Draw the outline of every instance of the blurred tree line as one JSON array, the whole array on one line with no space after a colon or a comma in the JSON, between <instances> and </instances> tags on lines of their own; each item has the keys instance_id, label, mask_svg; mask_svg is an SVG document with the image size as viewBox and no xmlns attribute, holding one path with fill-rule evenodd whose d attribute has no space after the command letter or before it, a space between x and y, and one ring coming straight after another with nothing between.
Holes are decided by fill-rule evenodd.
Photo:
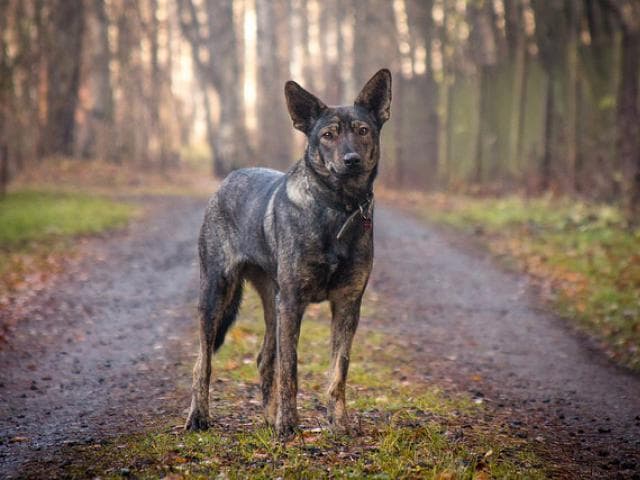
<instances>
[{"instance_id":1,"label":"blurred tree line","mask_svg":"<svg viewBox=\"0 0 640 480\"><path fill-rule=\"evenodd\" d=\"M390 186L424 189L446 189L497 192L516 190L531 193L550 191L624 203L631 218L640 217L640 0L54 0L0 0L0 174L3 185L11 174L58 155L102 160L163 170L178 163L186 146L202 141L208 145L214 173L222 175L237 167L260 164L285 169L300 152L301 138L292 130L282 94L283 82L292 77L330 103L350 102L372 72L385 65L394 71L394 99L392 121L384 136L383 180Z\"/></svg>"},{"instance_id":2,"label":"blurred tree line","mask_svg":"<svg viewBox=\"0 0 640 480\"><path fill-rule=\"evenodd\" d=\"M184 137L183 124L188 128L188 113L177 96L172 93L171 77L173 45L180 32L169 20L168 3L154 0L136 2L124 0L0 0L0 142L8 151L11 172L30 167L46 158L59 155L81 158L101 158L116 162L134 162L164 166L171 161Z\"/></svg>"}]
</instances>

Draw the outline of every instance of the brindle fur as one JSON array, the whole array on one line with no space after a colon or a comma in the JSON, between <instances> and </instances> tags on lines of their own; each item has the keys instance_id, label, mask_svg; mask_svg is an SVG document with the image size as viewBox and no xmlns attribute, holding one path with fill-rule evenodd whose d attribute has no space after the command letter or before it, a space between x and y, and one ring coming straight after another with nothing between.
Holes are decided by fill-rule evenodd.
<instances>
[{"instance_id":1,"label":"brindle fur","mask_svg":"<svg viewBox=\"0 0 640 480\"><path fill-rule=\"evenodd\" d=\"M240 169L230 174L209 202L199 237L200 270L201 274L199 307L200 337L199 356L194 369L192 402L185 429L207 429L209 420L209 392L212 353L222 345L226 332L234 321L241 301L243 281L248 279L255 287L263 302L266 333L257 360L266 419L281 437L287 437L297 429L297 347L302 317L308 303L330 300L332 314L331 337L331 381L329 387L328 417L334 428L347 429L345 386L352 342L357 327L362 296L368 281L373 259L373 233L361 219L353 223L339 241L335 236L352 211L369 199L377 172L380 150L379 138L382 125L390 116L391 74L385 68L374 75L359 94L353 106L329 107L291 80L284 85L287 105L295 127L307 135L305 155L287 173L261 168Z\"/></svg>"}]
</instances>

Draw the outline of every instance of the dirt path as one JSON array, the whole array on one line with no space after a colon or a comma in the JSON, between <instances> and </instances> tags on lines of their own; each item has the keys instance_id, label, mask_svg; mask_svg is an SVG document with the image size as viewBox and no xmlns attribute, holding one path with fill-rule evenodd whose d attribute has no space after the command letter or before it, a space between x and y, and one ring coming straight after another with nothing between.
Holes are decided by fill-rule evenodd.
<instances>
[{"instance_id":1,"label":"dirt path","mask_svg":"<svg viewBox=\"0 0 640 480\"><path fill-rule=\"evenodd\" d=\"M520 436L545 443L576 462L585 475L608 477L614 473L640 479L640 378L613 365L601 354L589 347L589 342L568 328L566 323L541 309L525 277L496 268L494 259L473 249L451 245L448 236L395 210L381 208L376 211L376 264L372 287L384 294L396 316L388 323L410 340L414 350L419 350L422 360L416 368L422 369L427 380L451 382L484 399L496 413L512 419L510 427Z\"/></svg>"},{"instance_id":2,"label":"dirt path","mask_svg":"<svg viewBox=\"0 0 640 480\"><path fill-rule=\"evenodd\" d=\"M179 408L169 394L176 381L177 363L183 360L172 345L193 328L193 310L197 291L196 258L196 238L205 202L201 200L169 198L154 201L149 220L132 225L128 231L119 233L105 241L90 241L86 258L39 298L30 319L20 323L10 343L0 351L0 478L16 474L24 462L44 459L59 446L75 442L90 442L118 432L139 430L154 418Z\"/></svg>"},{"instance_id":3,"label":"dirt path","mask_svg":"<svg viewBox=\"0 0 640 480\"><path fill-rule=\"evenodd\" d=\"M177 381L182 384L189 379L175 378L194 353L185 351L183 339L194 331L193 312L197 283L195 256L196 235L205 202L173 198L158 201L149 220L107 240L91 242L90 254L80 267L57 282L57 287L42 293L30 319L20 324L9 346L0 351L0 477L15 476L25 462L42 461L67 442L92 442L118 432L140 430L163 414L180 415L187 402L170 394ZM603 477L614 472L630 477L640 469L640 380L611 365L554 317L537 308L524 277L502 272L489 257L452 245L443 234L395 210L379 206L376 215L376 263L371 285L389 308L389 318L375 321L375 327L401 334L415 353L415 369L423 373L425 381L449 385L469 391L490 405L488 410L511 424L506 426L532 441L550 444L583 466L585 473Z\"/></svg>"}]
</instances>

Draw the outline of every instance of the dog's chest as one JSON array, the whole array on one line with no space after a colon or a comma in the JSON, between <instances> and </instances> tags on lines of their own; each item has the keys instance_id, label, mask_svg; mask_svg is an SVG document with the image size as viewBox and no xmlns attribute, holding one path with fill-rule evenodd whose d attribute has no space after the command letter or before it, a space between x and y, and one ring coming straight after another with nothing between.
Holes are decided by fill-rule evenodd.
<instances>
[{"instance_id":1,"label":"dog's chest","mask_svg":"<svg viewBox=\"0 0 640 480\"><path fill-rule=\"evenodd\" d=\"M354 261L361 253L352 245L336 240L317 246L314 252L310 252L304 263L304 280L305 288L312 302L318 302L326 300L331 289L343 279L350 276L351 271L354 267Z\"/></svg>"}]
</instances>

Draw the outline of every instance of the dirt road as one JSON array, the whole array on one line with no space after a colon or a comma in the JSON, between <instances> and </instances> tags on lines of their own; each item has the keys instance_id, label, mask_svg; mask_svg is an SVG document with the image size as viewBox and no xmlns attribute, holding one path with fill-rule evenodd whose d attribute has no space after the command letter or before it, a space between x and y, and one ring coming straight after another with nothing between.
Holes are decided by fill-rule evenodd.
<instances>
[{"instance_id":1,"label":"dirt road","mask_svg":"<svg viewBox=\"0 0 640 480\"><path fill-rule=\"evenodd\" d=\"M391 209L378 209L376 221L376 267L372 287L384 293L392 312L398 312L392 328L411 340L411 345L420 351L421 362L415 367L422 369L427 380L453 383L486 401L495 412L509 420L517 435L548 444L566 458L573 459L585 476L616 478L618 474L632 478L640 478L640 377L613 365L581 335L570 329L565 321L545 312L524 276L506 272L496 266L495 259L462 242Z\"/></svg>"},{"instance_id":2,"label":"dirt road","mask_svg":"<svg viewBox=\"0 0 640 480\"><path fill-rule=\"evenodd\" d=\"M196 257L196 238L205 202L201 200L166 198L149 205L150 217L105 240L97 239L88 245L85 259L38 298L29 319L21 322L9 345L4 345L0 353L0 478L17 474L23 462L46 458L60 446L73 442L90 442L118 432L140 430L153 419L177 408L170 391L175 383L181 351L173 346L193 328L193 312L197 292Z\"/></svg>"},{"instance_id":3,"label":"dirt road","mask_svg":"<svg viewBox=\"0 0 640 480\"><path fill-rule=\"evenodd\" d=\"M488 405L490 410L519 435L561 450L559 458L573 458L587 475L630 477L640 470L640 379L610 364L562 321L540 308L523 277L502 271L489 256L450 243L448 236L384 205L376 210L376 262L371 286L387 304L389 315L371 326L406 336L416 370L423 373L425 380L468 391ZM156 201L147 220L109 238L90 241L86 259L39 296L28 318L19 324L9 344L0 349L0 477L16 477L25 462L43 461L67 442L91 442L119 432L140 430L163 414L179 415L188 401L171 394L175 384L190 381L177 376L194 352L186 351L182 339L194 332L193 312L197 288L196 237L204 206L203 200L170 198Z\"/></svg>"}]
</instances>

